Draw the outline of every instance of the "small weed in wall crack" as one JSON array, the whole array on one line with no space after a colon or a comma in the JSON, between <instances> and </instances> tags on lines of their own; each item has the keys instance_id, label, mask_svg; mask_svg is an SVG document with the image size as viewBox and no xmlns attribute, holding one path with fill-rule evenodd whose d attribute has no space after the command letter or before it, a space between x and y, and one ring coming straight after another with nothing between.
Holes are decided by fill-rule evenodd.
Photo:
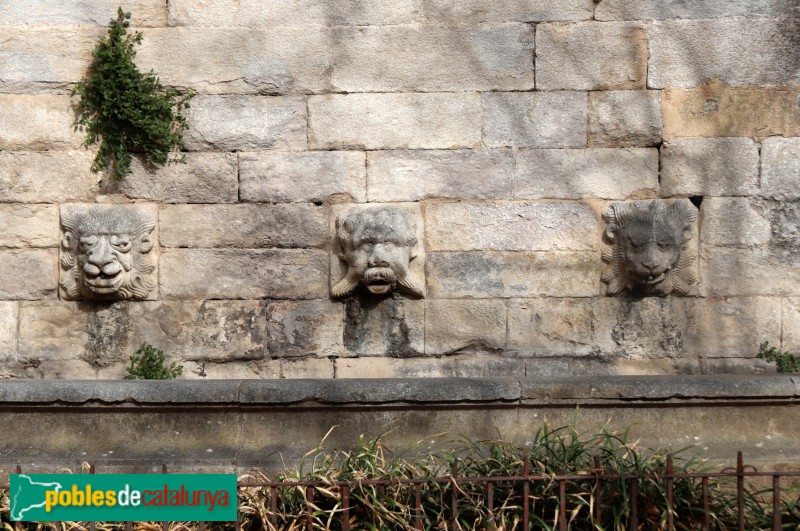
<instances>
[{"instance_id":1,"label":"small weed in wall crack","mask_svg":"<svg viewBox=\"0 0 800 531\"><path fill-rule=\"evenodd\" d=\"M144 379L155 380L174 379L183 372L183 366L173 362L168 366L165 365L165 356L163 351L145 342L144 341L136 353L141 356L130 356L131 365L127 369L128 374L124 379Z\"/></svg>"},{"instance_id":2,"label":"small weed in wall crack","mask_svg":"<svg viewBox=\"0 0 800 531\"><path fill-rule=\"evenodd\" d=\"M766 341L760 344L758 358L763 359L768 362L775 362L779 373L800 373L800 356L791 353L787 351L783 351L771 345Z\"/></svg>"},{"instance_id":3,"label":"small weed in wall crack","mask_svg":"<svg viewBox=\"0 0 800 531\"><path fill-rule=\"evenodd\" d=\"M188 126L180 111L187 108L194 92L163 86L153 70L146 74L141 73L132 59L136 56L135 46L142 41L142 32L127 33L131 14L125 13L119 7L117 18L111 21L107 38L103 39L95 49L87 77L75 85L73 92L81 98L76 107L77 115L74 128L85 132L85 144L89 146L101 143L91 169L96 172L109 169L111 180L118 180L130 173L131 151L143 151L148 164L161 165L173 162L185 162L185 156L173 155L183 148L182 133Z\"/></svg>"}]
</instances>

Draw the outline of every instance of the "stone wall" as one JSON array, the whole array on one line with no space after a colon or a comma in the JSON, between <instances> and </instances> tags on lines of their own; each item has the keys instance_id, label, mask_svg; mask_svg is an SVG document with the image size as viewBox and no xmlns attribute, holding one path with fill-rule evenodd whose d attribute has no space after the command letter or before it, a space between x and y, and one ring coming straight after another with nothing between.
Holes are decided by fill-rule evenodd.
<instances>
[{"instance_id":1,"label":"stone wall","mask_svg":"<svg viewBox=\"0 0 800 531\"><path fill-rule=\"evenodd\" d=\"M0 378L122 378L128 357L146 340L186 366L185 378L315 378L761 372L773 369L753 359L761 341L800 350L800 12L794 0L701 1L657 0L378 0L343 2L313 0L133 0L124 6L145 36L137 60L143 69L153 68L164 82L197 90L189 114L187 164L153 170L135 161L133 174L118 184L88 170L93 156L73 129L70 87L84 75L94 47L118 3L7 0L0 11L0 363ZM138 203L156 214L157 287L145 299L110 302L71 300L58 290L64 209L95 203ZM688 197L699 209L693 236L697 282L685 296L605 296L602 253L605 210L611 202ZM424 299L399 294L333 300L329 294L340 264L333 251L336 216L361 203L397 206L417 221Z\"/></svg>"}]
</instances>

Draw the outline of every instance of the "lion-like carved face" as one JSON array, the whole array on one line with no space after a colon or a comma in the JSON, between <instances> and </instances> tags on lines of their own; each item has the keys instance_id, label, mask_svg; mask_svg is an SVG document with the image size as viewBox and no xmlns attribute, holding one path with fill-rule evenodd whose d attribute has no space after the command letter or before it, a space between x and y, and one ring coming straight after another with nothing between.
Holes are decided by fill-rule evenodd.
<instances>
[{"instance_id":1,"label":"lion-like carved face","mask_svg":"<svg viewBox=\"0 0 800 531\"><path fill-rule=\"evenodd\" d=\"M337 220L336 248L339 258L347 263L347 273L332 289L332 297L341 298L352 294L358 286L362 286L370 293L376 295L385 295L397 289L404 291L412 296L423 297L423 291L419 284L413 277L410 270L410 263L416 256L416 228L405 213L392 207L372 208L353 210L348 215Z\"/></svg>"},{"instance_id":2,"label":"lion-like carved face","mask_svg":"<svg viewBox=\"0 0 800 531\"><path fill-rule=\"evenodd\" d=\"M75 206L62 209L62 224L64 231L62 242L62 273L61 286L64 297L70 300L84 299L97 300L147 299L156 283L152 233L155 226L155 220L141 209L118 206L97 206L87 207Z\"/></svg>"},{"instance_id":3,"label":"lion-like carved face","mask_svg":"<svg viewBox=\"0 0 800 531\"><path fill-rule=\"evenodd\" d=\"M692 239L696 210L688 201L678 201L671 203L659 200L611 204L604 214L604 218L608 224L604 234L610 246L604 249L603 258L608 264L602 279L608 285L607 294L612 295L627 289L632 292L647 294L663 295L673 292L686 294L696 279L690 269L695 257L688 247L688 242Z\"/></svg>"}]
</instances>

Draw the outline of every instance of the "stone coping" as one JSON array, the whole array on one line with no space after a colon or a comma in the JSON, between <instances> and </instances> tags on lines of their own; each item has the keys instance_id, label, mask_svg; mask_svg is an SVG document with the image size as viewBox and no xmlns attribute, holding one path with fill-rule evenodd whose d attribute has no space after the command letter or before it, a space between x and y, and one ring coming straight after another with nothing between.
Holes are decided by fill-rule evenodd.
<instances>
[{"instance_id":1,"label":"stone coping","mask_svg":"<svg viewBox=\"0 0 800 531\"><path fill-rule=\"evenodd\" d=\"M528 378L444 378L364 379L208 380L133 381L125 380L0 380L0 406L158 405L179 406L279 406L298 405L321 406L331 405L452 404L476 404L497 405L565 403L586 404L664 403L681 404L695 402L783 401L800 399L800 375L677 375L673 376L593 376L540 379Z\"/></svg>"}]
</instances>

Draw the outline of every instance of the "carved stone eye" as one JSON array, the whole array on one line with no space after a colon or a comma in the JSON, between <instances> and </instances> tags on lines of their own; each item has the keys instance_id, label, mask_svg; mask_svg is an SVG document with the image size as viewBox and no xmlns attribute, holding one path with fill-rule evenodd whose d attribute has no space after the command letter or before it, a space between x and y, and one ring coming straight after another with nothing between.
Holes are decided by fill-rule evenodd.
<instances>
[{"instance_id":1,"label":"carved stone eye","mask_svg":"<svg viewBox=\"0 0 800 531\"><path fill-rule=\"evenodd\" d=\"M87 236L89 237L84 237L80 239L79 247L81 252L86 252L88 251L97 244L98 238L95 236Z\"/></svg>"},{"instance_id":2,"label":"carved stone eye","mask_svg":"<svg viewBox=\"0 0 800 531\"><path fill-rule=\"evenodd\" d=\"M670 242L659 242L658 245L660 249L665 250L672 248L672 243Z\"/></svg>"},{"instance_id":3,"label":"carved stone eye","mask_svg":"<svg viewBox=\"0 0 800 531\"><path fill-rule=\"evenodd\" d=\"M122 240L117 242L112 242L113 247L117 250L121 252L125 252L125 253L129 252L132 246L131 242L128 240Z\"/></svg>"},{"instance_id":4,"label":"carved stone eye","mask_svg":"<svg viewBox=\"0 0 800 531\"><path fill-rule=\"evenodd\" d=\"M371 252L373 248L373 244L371 243L366 242L361 244L359 248L363 251L366 252Z\"/></svg>"}]
</instances>

